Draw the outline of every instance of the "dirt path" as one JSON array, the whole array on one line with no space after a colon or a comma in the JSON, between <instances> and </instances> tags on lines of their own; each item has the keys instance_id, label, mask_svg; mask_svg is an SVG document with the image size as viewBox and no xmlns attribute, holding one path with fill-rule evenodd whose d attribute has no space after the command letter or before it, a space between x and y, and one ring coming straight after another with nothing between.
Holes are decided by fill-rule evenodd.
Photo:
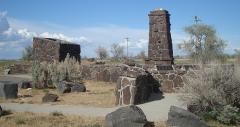
<instances>
[{"instance_id":1,"label":"dirt path","mask_svg":"<svg viewBox=\"0 0 240 127\"><path fill-rule=\"evenodd\" d=\"M48 113L55 112L55 111L70 115L72 114L77 115L94 117L99 116L103 116L103 118L107 114L117 109L119 107L109 108L92 107L86 106L78 106L60 105L40 104L42 105L34 104L27 104L7 103L0 103L3 109L16 111L19 112L27 112L44 113ZM153 121L163 121L167 120L169 110L171 105L179 106L180 107L185 108L185 107L182 102L178 101L178 94L164 94L164 99L151 102L139 105L138 106L142 109L146 116L148 120Z\"/></svg>"}]
</instances>

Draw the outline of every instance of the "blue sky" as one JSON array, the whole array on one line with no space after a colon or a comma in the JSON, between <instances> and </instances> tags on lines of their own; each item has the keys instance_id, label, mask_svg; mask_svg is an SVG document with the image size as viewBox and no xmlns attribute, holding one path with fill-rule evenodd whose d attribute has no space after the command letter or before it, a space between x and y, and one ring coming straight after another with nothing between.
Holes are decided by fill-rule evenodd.
<instances>
[{"instance_id":1,"label":"blue sky","mask_svg":"<svg viewBox=\"0 0 240 127\"><path fill-rule=\"evenodd\" d=\"M111 43L118 43L122 45L126 44L124 38L129 37L130 39L130 54L136 54L144 49L147 53L148 33L148 12L157 8L163 8L169 11L171 15L171 30L174 48L174 55L184 54L183 52L176 48L176 45L188 37L183 30L184 27L193 23L193 17L196 15L202 19L202 22L207 24L212 25L216 28L218 35L228 42L228 46L225 52L230 53L234 53L233 49L240 48L240 13L240 0L155 0L74 0L0 0L0 59L11 59L20 58L24 46L31 44L32 38L34 36L47 37L53 37L75 42L82 45L82 56L95 56L95 48L99 46L103 46L110 50Z\"/></svg>"}]
</instances>

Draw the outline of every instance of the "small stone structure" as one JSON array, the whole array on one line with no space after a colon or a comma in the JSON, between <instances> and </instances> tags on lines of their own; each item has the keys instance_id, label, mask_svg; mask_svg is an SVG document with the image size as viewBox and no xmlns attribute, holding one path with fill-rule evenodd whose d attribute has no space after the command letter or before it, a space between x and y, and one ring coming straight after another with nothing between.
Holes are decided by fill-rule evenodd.
<instances>
[{"instance_id":1,"label":"small stone structure","mask_svg":"<svg viewBox=\"0 0 240 127\"><path fill-rule=\"evenodd\" d=\"M157 10L151 11L149 15L150 22L149 23L149 38L148 53L148 57L146 60L146 64L161 65L172 65L173 63L173 57L172 42L170 30L170 15L167 10L158 9Z\"/></svg>"},{"instance_id":2,"label":"small stone structure","mask_svg":"<svg viewBox=\"0 0 240 127\"><path fill-rule=\"evenodd\" d=\"M33 40L33 59L42 62L42 61L53 62L54 60L59 61L63 61L68 53L69 53L70 57L75 57L79 62L80 60L80 51L81 53L80 45L78 44L72 43L65 41L57 39L49 38L42 38L34 37Z\"/></svg>"}]
</instances>

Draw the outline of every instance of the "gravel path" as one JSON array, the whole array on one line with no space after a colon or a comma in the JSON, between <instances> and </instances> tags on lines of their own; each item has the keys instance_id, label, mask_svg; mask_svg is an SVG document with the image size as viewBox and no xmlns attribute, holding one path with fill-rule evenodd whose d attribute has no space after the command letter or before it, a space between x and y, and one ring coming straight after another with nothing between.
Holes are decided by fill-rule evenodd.
<instances>
[{"instance_id":1,"label":"gravel path","mask_svg":"<svg viewBox=\"0 0 240 127\"><path fill-rule=\"evenodd\" d=\"M104 117L107 114L117 109L119 107L109 108L92 107L86 106L76 106L62 105L38 104L27 104L7 103L0 103L3 109L11 110L19 112L27 112L44 113L48 113L55 112L55 111L70 115L72 114L77 115L88 116L93 117L100 116ZM167 120L169 110L171 105L179 106L180 107L185 108L187 107L183 105L183 102L178 101L178 94L164 94L164 98L160 100L154 101L147 103L139 105L138 106L142 109L146 116L148 120L153 121L163 121Z\"/></svg>"}]
</instances>

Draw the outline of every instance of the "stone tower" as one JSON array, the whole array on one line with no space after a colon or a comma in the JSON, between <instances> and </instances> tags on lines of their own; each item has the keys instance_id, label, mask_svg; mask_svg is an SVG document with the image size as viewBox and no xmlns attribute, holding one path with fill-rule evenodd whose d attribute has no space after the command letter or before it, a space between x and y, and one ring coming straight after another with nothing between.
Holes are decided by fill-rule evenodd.
<instances>
[{"instance_id":1,"label":"stone tower","mask_svg":"<svg viewBox=\"0 0 240 127\"><path fill-rule=\"evenodd\" d=\"M146 59L146 63L148 64L163 65L172 65L173 63L173 57L172 42L170 30L170 15L168 12L168 11L161 9L156 9L158 10L151 11L149 15L148 15L150 20L149 25L149 36L148 55L148 59Z\"/></svg>"}]
</instances>

